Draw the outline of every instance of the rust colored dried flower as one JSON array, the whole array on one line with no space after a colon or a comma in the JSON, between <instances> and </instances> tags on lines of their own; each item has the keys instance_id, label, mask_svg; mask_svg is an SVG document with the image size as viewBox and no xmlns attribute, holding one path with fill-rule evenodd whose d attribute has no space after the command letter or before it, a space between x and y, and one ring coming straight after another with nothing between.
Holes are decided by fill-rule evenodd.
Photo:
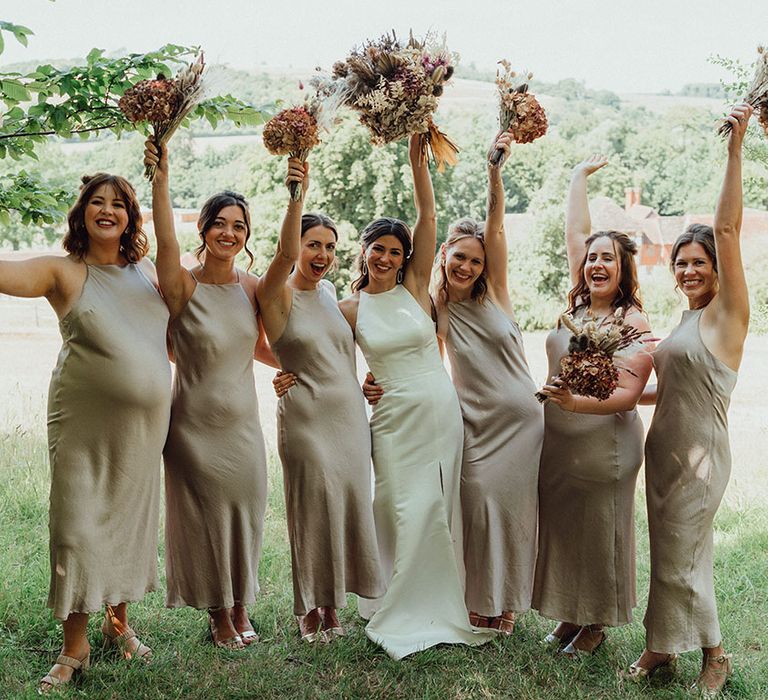
<instances>
[{"instance_id":1,"label":"rust colored dried flower","mask_svg":"<svg viewBox=\"0 0 768 700\"><path fill-rule=\"evenodd\" d=\"M576 351L564 357L561 361L561 366L559 376L566 384L572 393L584 396L592 396L601 400L608 399L618 385L618 370L610 355L602 351L593 349L582 351Z\"/></svg>"},{"instance_id":2,"label":"rust colored dried flower","mask_svg":"<svg viewBox=\"0 0 768 700\"><path fill-rule=\"evenodd\" d=\"M119 101L118 106L130 121L135 122L146 121L150 123L156 123L166 121L172 118L180 103L181 96L174 80L160 78L155 80L144 80L137 83L126 91Z\"/></svg>"},{"instance_id":3,"label":"rust colored dried flower","mask_svg":"<svg viewBox=\"0 0 768 700\"><path fill-rule=\"evenodd\" d=\"M263 131L263 142L272 155L290 155L294 157L302 157L301 154L308 151L319 143L317 120L303 107L294 107L280 112L267 122Z\"/></svg>"},{"instance_id":4,"label":"rust colored dried flower","mask_svg":"<svg viewBox=\"0 0 768 700\"><path fill-rule=\"evenodd\" d=\"M515 117L509 124L508 129L517 143L529 143L547 133L548 123L546 114L540 103L533 95L526 93L516 93L510 97L515 106Z\"/></svg>"}]
</instances>

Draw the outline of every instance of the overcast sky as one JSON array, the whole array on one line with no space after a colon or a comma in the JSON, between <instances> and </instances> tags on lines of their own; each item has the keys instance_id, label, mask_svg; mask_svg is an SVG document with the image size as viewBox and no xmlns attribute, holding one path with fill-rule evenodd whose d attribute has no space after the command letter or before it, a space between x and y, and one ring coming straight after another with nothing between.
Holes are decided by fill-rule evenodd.
<instances>
[{"instance_id":1,"label":"overcast sky","mask_svg":"<svg viewBox=\"0 0 768 700\"><path fill-rule=\"evenodd\" d=\"M429 29L447 33L449 48L460 53L462 62L490 68L504 56L517 67L533 70L537 78L550 82L570 76L585 81L589 87L625 93L676 90L688 82L715 82L726 74L706 60L715 53L752 62L758 43L768 43L768 2L761 0L464 0L427 1L423 0L225 0L55 0L0 0L0 19L26 25L36 32L27 50L8 37L0 63L85 55L91 47L142 52L170 43L203 46L209 61L250 68L261 65L327 68L355 44L393 28L403 37L411 26L419 36Z\"/></svg>"}]
</instances>

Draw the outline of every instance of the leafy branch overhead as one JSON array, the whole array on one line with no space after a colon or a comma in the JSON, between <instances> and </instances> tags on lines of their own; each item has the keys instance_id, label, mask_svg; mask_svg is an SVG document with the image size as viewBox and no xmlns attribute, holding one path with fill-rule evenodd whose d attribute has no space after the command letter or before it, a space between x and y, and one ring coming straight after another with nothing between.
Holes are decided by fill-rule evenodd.
<instances>
[{"instance_id":1,"label":"leafy branch overhead","mask_svg":"<svg viewBox=\"0 0 768 700\"><path fill-rule=\"evenodd\" d=\"M0 72L0 158L19 160L26 157L37 160L36 149L52 136L68 138L78 135L82 140L109 131L119 137L125 131L139 130L146 133L148 125L133 125L118 107L119 98L137 82L163 74L170 77L180 66L187 64L198 52L197 48L168 44L155 51L108 58L103 49L94 48L88 53L84 64L63 68L48 64L40 65L30 72ZM230 121L239 126L257 126L270 115L265 111L228 94L207 99L195 107L183 122L184 126L197 119L206 119L214 128L223 121ZM51 214L41 196L47 190L40 180L33 186L21 177L14 185L20 188L31 186L20 198L35 205L16 209L8 198L0 199L0 212L16 210L31 223L45 223ZM0 54L5 47L4 36L13 36L26 47L31 29L0 20Z\"/></svg>"}]
</instances>

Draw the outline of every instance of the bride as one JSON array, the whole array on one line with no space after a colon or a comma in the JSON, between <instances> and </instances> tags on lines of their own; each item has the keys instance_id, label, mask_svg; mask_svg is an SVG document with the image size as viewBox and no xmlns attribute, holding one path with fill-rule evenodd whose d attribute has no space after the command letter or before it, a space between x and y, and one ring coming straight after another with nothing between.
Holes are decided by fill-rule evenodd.
<instances>
[{"instance_id":1,"label":"bride","mask_svg":"<svg viewBox=\"0 0 768 700\"><path fill-rule=\"evenodd\" d=\"M379 218L370 223L361 234L360 276L352 283L353 294L339 304L384 394L372 412L371 429L375 481L374 516L387 591L380 599L359 602L361 615L371 620L366 628L367 635L395 660L440 643L482 644L491 636L469 625L457 559L457 544L451 532L461 532L459 496L463 427L458 398L439 354L428 287L436 243L435 201L429 171L416 134L410 140L410 159L414 182L417 217L413 237L406 223L394 218Z\"/></svg>"}]
</instances>

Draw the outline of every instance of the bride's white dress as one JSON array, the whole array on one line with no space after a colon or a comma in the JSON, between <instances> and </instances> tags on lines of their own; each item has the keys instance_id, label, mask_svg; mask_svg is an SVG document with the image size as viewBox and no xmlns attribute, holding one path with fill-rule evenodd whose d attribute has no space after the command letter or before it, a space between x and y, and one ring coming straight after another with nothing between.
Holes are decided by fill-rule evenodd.
<instances>
[{"instance_id":1,"label":"bride's white dress","mask_svg":"<svg viewBox=\"0 0 768 700\"><path fill-rule=\"evenodd\" d=\"M439 354L433 322L406 288L397 284L392 290L372 296L361 290L355 336L377 381L385 393L374 409L371 424L375 481L374 514L383 572L388 585L385 595L377 600L359 600L360 615L371 620L366 628L367 635L395 660L440 643L482 644L492 636L469 625L456 549L457 543L451 532L461 533L459 493L463 435L463 424L457 396Z\"/></svg>"}]
</instances>

